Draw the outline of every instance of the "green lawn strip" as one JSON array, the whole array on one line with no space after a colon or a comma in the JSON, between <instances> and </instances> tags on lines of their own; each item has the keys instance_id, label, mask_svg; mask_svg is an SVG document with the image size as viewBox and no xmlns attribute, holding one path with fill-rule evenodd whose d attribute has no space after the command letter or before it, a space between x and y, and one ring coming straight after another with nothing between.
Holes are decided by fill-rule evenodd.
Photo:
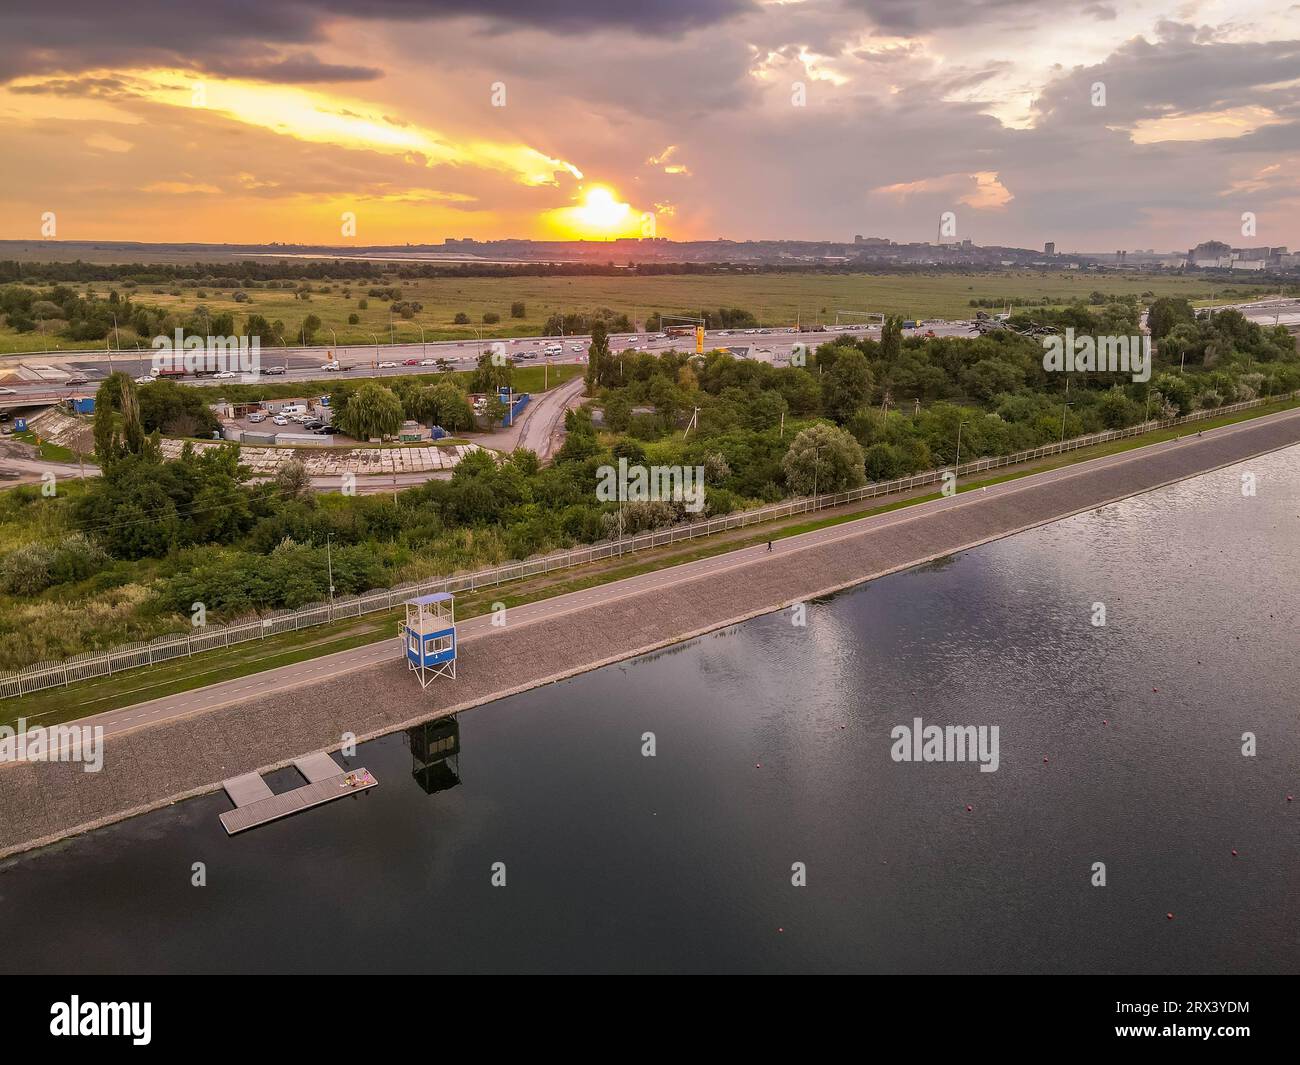
<instances>
[{"instance_id":1,"label":"green lawn strip","mask_svg":"<svg viewBox=\"0 0 1300 1065\"><path fill-rule=\"evenodd\" d=\"M67 463L76 463L78 458L76 451L48 441L43 441L37 446L37 435L31 429L12 433L12 438L39 447L40 457L48 461Z\"/></svg>"},{"instance_id":2,"label":"green lawn strip","mask_svg":"<svg viewBox=\"0 0 1300 1065\"><path fill-rule=\"evenodd\" d=\"M12 725L19 716L28 718L29 725L58 723L378 642L393 635L402 610L397 609L283 634L168 662L3 701L3 721ZM494 603L503 603L508 609L775 540L783 539L941 498L942 493L920 489L882 504L864 507L850 504L840 512L806 521L791 517L629 555L626 564L616 559L601 560L596 570L560 579L547 575L457 594L457 617L461 621L490 612ZM1183 426L1090 446L1008 470L994 476L960 483L957 491L966 492L1189 434L1189 427ZM1264 406L1193 424L1191 432L1231 424L1300 406L1298 400Z\"/></svg>"}]
</instances>

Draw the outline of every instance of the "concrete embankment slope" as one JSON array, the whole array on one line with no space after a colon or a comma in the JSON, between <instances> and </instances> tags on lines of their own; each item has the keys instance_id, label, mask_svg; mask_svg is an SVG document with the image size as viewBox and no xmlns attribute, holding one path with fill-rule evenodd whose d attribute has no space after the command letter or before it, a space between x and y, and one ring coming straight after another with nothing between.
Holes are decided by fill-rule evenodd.
<instances>
[{"instance_id":1,"label":"concrete embankment slope","mask_svg":"<svg viewBox=\"0 0 1300 1065\"><path fill-rule=\"evenodd\" d=\"M338 747L345 732L368 738L430 717L457 711L724 626L784 606L1300 442L1300 410L1042 474L781 541L770 555L760 546L711 559L708 573L676 582L665 570L657 587L642 581L632 595L615 583L554 618L492 630L462 643L458 681L438 682L423 694L396 657L338 676L126 732L106 740L103 772L88 774L72 763L21 764L0 769L0 854L6 854L215 788L221 779L286 763L303 752Z\"/></svg>"}]
</instances>

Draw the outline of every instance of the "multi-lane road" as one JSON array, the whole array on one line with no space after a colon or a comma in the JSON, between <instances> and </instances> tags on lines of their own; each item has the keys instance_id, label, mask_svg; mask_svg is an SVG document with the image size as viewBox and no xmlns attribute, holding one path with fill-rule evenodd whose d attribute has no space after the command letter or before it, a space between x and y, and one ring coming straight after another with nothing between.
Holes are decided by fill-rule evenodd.
<instances>
[{"instance_id":1,"label":"multi-lane road","mask_svg":"<svg viewBox=\"0 0 1300 1065\"><path fill-rule=\"evenodd\" d=\"M383 377L443 372L438 359L451 369L471 369L484 352L503 351L518 365L560 365L586 362L590 336L497 339L469 339L396 344L266 348L260 351L260 368L267 382L316 381L333 378ZM153 369L152 353L146 349L107 351L54 351L0 356L0 410L55 402L86 391L114 369L142 378ZM705 351L725 347L741 357L786 365L797 344L812 347L842 333L879 337L879 325L846 325L813 332L784 328L707 331L704 344ZM1300 327L1300 300L1280 298L1235 305L1249 318L1260 323ZM694 348L693 336L670 338L660 334L611 334L610 345L614 351L635 350L656 353ZM903 332L914 335L969 336L974 332L971 320L925 321ZM186 383L202 385L223 384L210 378L186 378ZM343 372L322 369L330 360L342 364ZM85 384L68 384L68 376L85 378ZM543 354L557 345L563 350L558 354Z\"/></svg>"},{"instance_id":2,"label":"multi-lane road","mask_svg":"<svg viewBox=\"0 0 1300 1065\"><path fill-rule=\"evenodd\" d=\"M589 335L488 340L462 340L386 345L263 348L260 352L261 378L269 382L318 381L334 378L381 377L442 373L438 359L453 369L472 369L483 352L502 351L518 366L585 363L590 342ZM113 370L143 378L153 370L152 352L145 349L105 352L61 351L0 356L0 376L4 377L0 408L51 403L86 391ZM742 357L777 363L787 363L796 345L814 346L842 332L879 336L879 327L858 326L820 332L798 332L789 329L723 330L706 332L705 351L725 347ZM635 350L656 353L694 348L694 338L643 334L612 334L609 345L613 351ZM970 323L949 322L923 326L939 335L969 335ZM185 378L186 384L217 385L225 383L211 378ZM345 368L341 371L322 369L331 360ZM86 378L85 384L68 384L68 376ZM545 348L561 347L561 354L544 355Z\"/></svg>"}]
</instances>

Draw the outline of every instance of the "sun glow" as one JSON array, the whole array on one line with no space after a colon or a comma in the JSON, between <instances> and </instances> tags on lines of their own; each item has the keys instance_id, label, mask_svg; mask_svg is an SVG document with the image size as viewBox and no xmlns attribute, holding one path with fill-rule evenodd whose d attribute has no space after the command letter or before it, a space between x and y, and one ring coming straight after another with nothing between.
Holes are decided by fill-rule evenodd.
<instances>
[{"instance_id":1,"label":"sun glow","mask_svg":"<svg viewBox=\"0 0 1300 1065\"><path fill-rule=\"evenodd\" d=\"M549 212L547 220L549 226L564 237L599 239L642 235L643 226L641 217L629 203L621 201L612 189L603 185L595 185L585 188L579 204Z\"/></svg>"}]
</instances>

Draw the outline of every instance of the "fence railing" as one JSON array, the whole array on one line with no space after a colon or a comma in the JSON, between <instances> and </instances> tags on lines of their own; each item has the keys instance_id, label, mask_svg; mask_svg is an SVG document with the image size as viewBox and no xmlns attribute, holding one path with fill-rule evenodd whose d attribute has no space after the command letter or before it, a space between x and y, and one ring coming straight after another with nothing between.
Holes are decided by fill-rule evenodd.
<instances>
[{"instance_id":1,"label":"fence railing","mask_svg":"<svg viewBox=\"0 0 1300 1065\"><path fill-rule=\"evenodd\" d=\"M420 581L220 625L206 626L191 633L158 636L153 640L78 655L63 661L38 663L0 676L0 698L8 698L147 666L331 622L393 609L412 597L437 592L471 591L702 537L779 518L830 508L934 484L951 471L958 478L1102 443L1300 397L1299 391L1287 395L1261 398L1167 419L1148 421L1135 426L1083 436L1013 454L975 459L956 468L946 467L844 491L794 499L687 524L676 525L617 540L601 542L476 571Z\"/></svg>"}]
</instances>

